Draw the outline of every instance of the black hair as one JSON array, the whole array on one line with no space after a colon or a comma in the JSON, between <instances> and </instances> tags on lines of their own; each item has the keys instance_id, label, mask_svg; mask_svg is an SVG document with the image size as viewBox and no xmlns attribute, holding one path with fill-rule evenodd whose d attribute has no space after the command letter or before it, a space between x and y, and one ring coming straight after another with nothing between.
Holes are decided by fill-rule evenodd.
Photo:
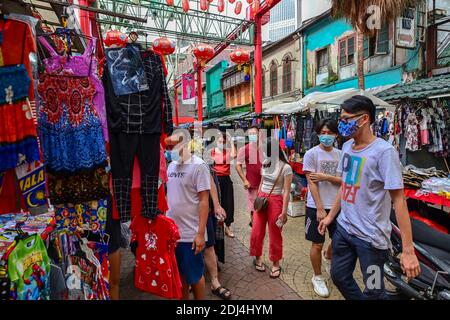
<instances>
[{"instance_id":1,"label":"black hair","mask_svg":"<svg viewBox=\"0 0 450 320\"><path fill-rule=\"evenodd\" d=\"M329 118L325 119L323 119L318 122L315 128L316 133L319 134L325 125L330 131L336 134L339 134L337 121L333 119Z\"/></svg>"},{"instance_id":2,"label":"black hair","mask_svg":"<svg viewBox=\"0 0 450 320\"><path fill-rule=\"evenodd\" d=\"M369 115L371 124L375 121L376 113L376 108L371 99L368 98L364 96L358 95L356 95L352 97L343 102L341 106L344 111L354 114L360 113L358 112L363 112Z\"/></svg>"},{"instance_id":3,"label":"black hair","mask_svg":"<svg viewBox=\"0 0 450 320\"><path fill-rule=\"evenodd\" d=\"M272 137L268 137L265 144L266 149L267 153L267 157L271 158L272 154L272 143L277 143L278 145L278 154L279 160L284 162L287 164L289 164L289 162L286 155L282 149L280 144L279 141Z\"/></svg>"}]
</instances>

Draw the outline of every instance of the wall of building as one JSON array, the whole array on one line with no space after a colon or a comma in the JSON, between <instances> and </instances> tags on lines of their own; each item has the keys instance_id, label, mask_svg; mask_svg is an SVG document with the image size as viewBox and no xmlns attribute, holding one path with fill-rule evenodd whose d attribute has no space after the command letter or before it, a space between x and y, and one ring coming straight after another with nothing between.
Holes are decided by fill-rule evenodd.
<instances>
[{"instance_id":1,"label":"wall of building","mask_svg":"<svg viewBox=\"0 0 450 320\"><path fill-rule=\"evenodd\" d=\"M224 94L223 94L221 86L221 81L222 75L225 70L228 66L228 62L226 60L222 60L213 67L206 72L206 84L207 106L207 110L208 116L212 117L217 116L224 112L225 110Z\"/></svg>"},{"instance_id":2,"label":"wall of building","mask_svg":"<svg viewBox=\"0 0 450 320\"><path fill-rule=\"evenodd\" d=\"M304 83L304 92L305 94L315 91L331 91L349 88L357 88L358 84L357 79L357 64L358 58L356 34L352 27L343 19L334 20L330 17L327 17L307 28L304 32L304 43L305 53L303 57L303 62L306 67L303 71ZM393 22L389 27L389 50L387 54L376 54L364 60L365 84L366 88L371 88L386 85L400 83L404 81L406 77L416 78L419 69L421 71L421 58L422 52L419 48L413 49L409 49L399 48L394 46L394 34L395 26ZM350 36L355 36L354 41L355 48L354 63L343 66L339 66L339 41ZM329 62L327 70L322 73L318 73L317 59L318 51L327 48Z\"/></svg>"},{"instance_id":3,"label":"wall of building","mask_svg":"<svg viewBox=\"0 0 450 320\"><path fill-rule=\"evenodd\" d=\"M301 97L302 79L302 69L301 56L300 39L298 36L294 36L291 40L283 44L277 45L276 48L271 48L269 52L263 50L263 71L264 73L263 108L267 108L267 103L276 100L282 99L288 97ZM291 86L292 90L288 92L283 92L283 69L282 65L283 59L288 56L291 57ZM270 87L271 84L270 79L270 67L273 61L277 66L277 96L271 96Z\"/></svg>"}]
</instances>

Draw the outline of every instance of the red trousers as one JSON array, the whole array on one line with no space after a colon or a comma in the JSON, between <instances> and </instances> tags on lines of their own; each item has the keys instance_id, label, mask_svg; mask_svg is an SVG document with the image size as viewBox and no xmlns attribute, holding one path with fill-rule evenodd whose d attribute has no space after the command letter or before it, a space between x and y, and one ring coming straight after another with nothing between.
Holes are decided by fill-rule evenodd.
<instances>
[{"instance_id":1,"label":"red trousers","mask_svg":"<svg viewBox=\"0 0 450 320\"><path fill-rule=\"evenodd\" d=\"M282 230L276 224L277 219L281 215L283 206L283 195L271 195L268 199L268 206L264 212L256 212L253 216L253 220L250 244L250 256L255 256L257 257L262 256L266 229L266 225L268 225L269 233L269 259L273 262L281 260L283 251L282 241ZM268 194L261 192L257 195L267 197Z\"/></svg>"}]
</instances>

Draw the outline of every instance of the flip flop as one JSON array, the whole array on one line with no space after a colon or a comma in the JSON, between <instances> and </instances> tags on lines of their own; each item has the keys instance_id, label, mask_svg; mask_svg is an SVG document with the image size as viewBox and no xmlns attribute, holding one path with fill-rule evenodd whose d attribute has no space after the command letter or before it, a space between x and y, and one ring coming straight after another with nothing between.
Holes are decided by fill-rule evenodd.
<instances>
[{"instance_id":1,"label":"flip flop","mask_svg":"<svg viewBox=\"0 0 450 320\"><path fill-rule=\"evenodd\" d=\"M280 266L279 268L273 271L273 269L270 274L270 278L275 279L280 277L282 269ZM274 274L277 273L279 274L276 276L272 275Z\"/></svg>"},{"instance_id":2,"label":"flip flop","mask_svg":"<svg viewBox=\"0 0 450 320\"><path fill-rule=\"evenodd\" d=\"M224 300L230 300L231 298L231 291L226 288L222 286L217 287L219 288L213 289L211 290L213 294L219 297Z\"/></svg>"},{"instance_id":3,"label":"flip flop","mask_svg":"<svg viewBox=\"0 0 450 320\"><path fill-rule=\"evenodd\" d=\"M255 266L255 270L259 272L265 272L266 270L265 266L263 265L265 264L262 264L258 265L256 261L256 258L253 262L254 266Z\"/></svg>"}]
</instances>

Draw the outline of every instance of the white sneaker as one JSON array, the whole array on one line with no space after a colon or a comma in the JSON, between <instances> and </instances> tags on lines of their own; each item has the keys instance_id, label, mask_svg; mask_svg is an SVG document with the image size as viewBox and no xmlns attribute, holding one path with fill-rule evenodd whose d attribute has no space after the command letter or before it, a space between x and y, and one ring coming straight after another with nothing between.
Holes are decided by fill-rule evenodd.
<instances>
[{"instance_id":1,"label":"white sneaker","mask_svg":"<svg viewBox=\"0 0 450 320\"><path fill-rule=\"evenodd\" d=\"M325 253L325 251L322 251L322 264L324 265L326 273L329 275L331 275L330 271L331 267L331 259L326 258Z\"/></svg>"},{"instance_id":2,"label":"white sneaker","mask_svg":"<svg viewBox=\"0 0 450 320\"><path fill-rule=\"evenodd\" d=\"M314 289L314 292L321 297L325 298L329 297L329 292L325 279L321 276L313 276L312 281Z\"/></svg>"}]
</instances>

